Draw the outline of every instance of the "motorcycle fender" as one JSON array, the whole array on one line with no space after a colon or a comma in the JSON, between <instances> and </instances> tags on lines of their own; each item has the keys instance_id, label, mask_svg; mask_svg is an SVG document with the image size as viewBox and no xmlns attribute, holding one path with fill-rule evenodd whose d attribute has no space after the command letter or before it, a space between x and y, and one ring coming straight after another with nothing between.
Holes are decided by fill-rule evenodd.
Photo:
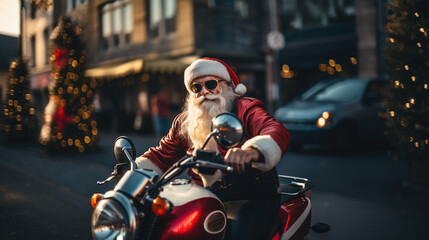
<instances>
[{"instance_id":1,"label":"motorcycle fender","mask_svg":"<svg viewBox=\"0 0 429 240\"><path fill-rule=\"evenodd\" d=\"M283 240L288 240L301 239L308 234L310 226L311 218L311 204L310 200L306 197L302 197L286 202L281 205L279 213L279 217L282 223L283 232L280 239Z\"/></svg>"}]
</instances>

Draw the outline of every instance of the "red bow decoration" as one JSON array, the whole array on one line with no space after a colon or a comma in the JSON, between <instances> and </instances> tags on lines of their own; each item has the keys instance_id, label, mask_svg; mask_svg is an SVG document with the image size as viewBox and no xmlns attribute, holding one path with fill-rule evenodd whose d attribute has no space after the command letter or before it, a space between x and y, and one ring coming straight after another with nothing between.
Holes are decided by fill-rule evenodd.
<instances>
[{"instance_id":1,"label":"red bow decoration","mask_svg":"<svg viewBox=\"0 0 429 240\"><path fill-rule=\"evenodd\" d=\"M68 57L68 53L67 48L60 49L56 48L55 49L55 61L54 63L56 67L58 70L62 68L65 64L67 61Z\"/></svg>"},{"instance_id":2,"label":"red bow decoration","mask_svg":"<svg viewBox=\"0 0 429 240\"><path fill-rule=\"evenodd\" d=\"M52 117L52 121L54 121L57 125L58 132L60 132L62 133L64 129L64 127L72 122L72 118L70 115L66 115L65 111L64 106L60 106L58 109L57 113Z\"/></svg>"}]
</instances>

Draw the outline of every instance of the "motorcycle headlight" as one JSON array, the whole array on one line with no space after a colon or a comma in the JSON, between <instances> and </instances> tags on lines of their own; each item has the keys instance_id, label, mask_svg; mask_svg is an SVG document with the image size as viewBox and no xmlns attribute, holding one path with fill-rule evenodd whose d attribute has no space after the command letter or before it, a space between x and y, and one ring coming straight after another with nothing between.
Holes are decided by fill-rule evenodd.
<instances>
[{"instance_id":1,"label":"motorcycle headlight","mask_svg":"<svg viewBox=\"0 0 429 240\"><path fill-rule=\"evenodd\" d=\"M135 209L132 207L129 199L122 199L123 197L115 195L115 198L104 199L99 202L95 209L93 213L92 220L92 232L94 239L98 240L103 239L116 240L120 240L133 239L136 232L137 224L135 212Z\"/></svg>"}]
</instances>

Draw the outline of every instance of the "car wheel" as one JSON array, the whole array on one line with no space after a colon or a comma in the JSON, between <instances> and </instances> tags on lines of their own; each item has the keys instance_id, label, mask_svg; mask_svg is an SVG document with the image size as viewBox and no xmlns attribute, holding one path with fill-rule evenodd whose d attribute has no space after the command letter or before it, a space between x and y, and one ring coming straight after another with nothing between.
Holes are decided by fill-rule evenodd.
<instances>
[{"instance_id":1,"label":"car wheel","mask_svg":"<svg viewBox=\"0 0 429 240\"><path fill-rule=\"evenodd\" d=\"M336 128L333 141L332 142L332 146L333 150L344 153L345 152L350 152L357 149L358 138L358 134L357 127L350 123L342 123Z\"/></svg>"}]
</instances>

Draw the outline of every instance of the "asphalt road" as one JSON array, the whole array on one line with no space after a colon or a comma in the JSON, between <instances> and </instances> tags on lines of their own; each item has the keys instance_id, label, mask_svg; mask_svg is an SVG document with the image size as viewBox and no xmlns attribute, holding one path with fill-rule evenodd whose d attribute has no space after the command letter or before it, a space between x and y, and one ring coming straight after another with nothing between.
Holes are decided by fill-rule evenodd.
<instances>
[{"instance_id":1,"label":"asphalt road","mask_svg":"<svg viewBox=\"0 0 429 240\"><path fill-rule=\"evenodd\" d=\"M312 199L312 223L321 222L330 224L331 232L321 234L311 232L305 239L348 240L369 239L427 239L429 231L427 196L405 192L401 186L406 177L406 163L395 159L377 148L370 151L362 149L352 154L340 155L315 148L309 148L301 152L288 152L278 166L278 173L309 178L314 184ZM103 192L114 187L112 183L99 187L95 181L104 179L111 173L114 163L112 148L116 134L102 134L99 148L95 151L83 154L48 154L37 144L11 144L1 143L0 149L0 239L91 239L90 228L91 211L90 196L95 192ZM135 135L130 137L135 141L138 155L157 143L157 139Z\"/></svg>"}]
</instances>

